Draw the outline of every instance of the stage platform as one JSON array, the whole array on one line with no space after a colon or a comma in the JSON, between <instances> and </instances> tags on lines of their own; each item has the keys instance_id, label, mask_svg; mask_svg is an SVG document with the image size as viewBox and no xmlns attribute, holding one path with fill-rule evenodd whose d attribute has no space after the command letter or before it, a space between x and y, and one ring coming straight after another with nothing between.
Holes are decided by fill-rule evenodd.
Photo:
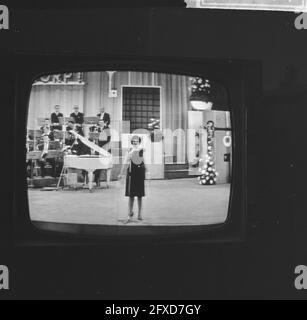
<instances>
[{"instance_id":1,"label":"stage platform","mask_svg":"<svg viewBox=\"0 0 307 320\"><path fill-rule=\"evenodd\" d=\"M230 191L230 184L224 184L212 186L200 186L196 178L191 179L161 180L150 180L146 181L146 196L144 200L143 216L144 220L140 223L135 219L130 225L201 225L222 223L226 221L228 208ZM36 221L98 225L120 225L124 223L127 217L128 207L128 198L124 197L125 189L124 183L112 181L110 189L101 188L95 190L90 194L88 189L49 191L35 189L29 189L29 201L31 220ZM137 201L135 201L135 212L137 212Z\"/></svg>"}]
</instances>

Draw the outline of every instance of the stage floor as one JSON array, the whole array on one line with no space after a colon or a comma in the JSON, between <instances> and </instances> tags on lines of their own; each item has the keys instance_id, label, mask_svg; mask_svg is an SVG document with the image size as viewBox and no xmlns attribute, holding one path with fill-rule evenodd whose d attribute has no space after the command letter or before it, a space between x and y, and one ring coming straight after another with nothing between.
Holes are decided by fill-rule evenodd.
<instances>
[{"instance_id":1,"label":"stage floor","mask_svg":"<svg viewBox=\"0 0 307 320\"><path fill-rule=\"evenodd\" d=\"M200 186L196 178L191 179L161 180L154 180L146 181L146 195L143 206L143 221L139 223L136 219L127 226L136 225L203 225L221 223L226 221L229 202L230 190L230 184L225 184L213 186ZM39 189L29 189L29 201L31 220L36 221L97 225L121 225L127 220L128 204L128 198L124 197L125 187L123 183L117 182L111 182L111 189L95 189L91 194L88 189L75 190L43 191ZM135 211L137 214L137 201L135 201Z\"/></svg>"}]
</instances>

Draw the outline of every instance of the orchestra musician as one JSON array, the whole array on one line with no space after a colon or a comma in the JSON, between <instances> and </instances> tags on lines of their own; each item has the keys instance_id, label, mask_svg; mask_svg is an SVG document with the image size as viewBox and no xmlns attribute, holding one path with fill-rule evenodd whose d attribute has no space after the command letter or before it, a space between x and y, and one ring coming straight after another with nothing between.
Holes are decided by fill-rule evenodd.
<instances>
[{"instance_id":1,"label":"orchestra musician","mask_svg":"<svg viewBox=\"0 0 307 320\"><path fill-rule=\"evenodd\" d=\"M83 130L84 118L84 114L80 112L79 111L79 106L75 105L74 108L73 106L74 112L70 114L70 117L73 118L73 119L75 123L75 127L78 128L78 134L84 136Z\"/></svg>"},{"instance_id":2,"label":"orchestra musician","mask_svg":"<svg viewBox=\"0 0 307 320\"><path fill-rule=\"evenodd\" d=\"M41 127L42 135L41 139L37 147L38 150L42 151L41 157L39 161L38 160L41 170L41 177L44 178L46 173L46 169L45 169L47 162L52 166L52 175L55 179L56 175L56 162L54 158L50 159L48 159L48 150L50 150L50 141L54 141L54 137L53 132L51 129L49 119L45 119L45 124Z\"/></svg>"},{"instance_id":3,"label":"orchestra musician","mask_svg":"<svg viewBox=\"0 0 307 320\"><path fill-rule=\"evenodd\" d=\"M110 145L111 139L111 135L110 130L107 124L107 123L102 120L99 122L98 130L97 130L99 134L98 143L99 147L100 147L111 153Z\"/></svg>"},{"instance_id":4,"label":"orchestra musician","mask_svg":"<svg viewBox=\"0 0 307 320\"><path fill-rule=\"evenodd\" d=\"M54 140L54 136L52 128L50 124L50 119L48 118L46 118L43 125L40 129L42 134L42 138L47 137L51 140L53 141Z\"/></svg>"},{"instance_id":5,"label":"orchestra musician","mask_svg":"<svg viewBox=\"0 0 307 320\"><path fill-rule=\"evenodd\" d=\"M65 145L68 146L73 146L74 142L75 142L75 138L73 134L70 133L71 130L75 130L75 124L74 120L69 120L67 125L66 130Z\"/></svg>"},{"instance_id":6,"label":"orchestra musician","mask_svg":"<svg viewBox=\"0 0 307 320\"><path fill-rule=\"evenodd\" d=\"M73 119L69 120L66 129L65 145L71 147L71 153L78 155L92 154L89 152L88 154L89 149L79 140L81 139L76 139L74 134L71 132L75 132L83 136L83 132L81 127L76 125L75 121Z\"/></svg>"},{"instance_id":7,"label":"orchestra musician","mask_svg":"<svg viewBox=\"0 0 307 320\"><path fill-rule=\"evenodd\" d=\"M85 155L91 155L92 153L92 152L91 148L86 145L79 139L77 139L76 148L75 146L76 153L78 156Z\"/></svg>"},{"instance_id":8,"label":"orchestra musician","mask_svg":"<svg viewBox=\"0 0 307 320\"><path fill-rule=\"evenodd\" d=\"M110 123L111 121L110 114L105 112L105 107L103 106L100 107L100 112L97 116L99 120L99 121L103 121L104 122L106 127L109 128Z\"/></svg>"},{"instance_id":9,"label":"orchestra musician","mask_svg":"<svg viewBox=\"0 0 307 320\"><path fill-rule=\"evenodd\" d=\"M63 129L62 125L60 123L60 118L62 118L64 117L62 113L60 111L60 107L59 105L55 105L55 112L51 114L51 118L52 130L58 130L62 131Z\"/></svg>"},{"instance_id":10,"label":"orchestra musician","mask_svg":"<svg viewBox=\"0 0 307 320\"><path fill-rule=\"evenodd\" d=\"M43 134L47 132L50 132L51 130L50 120L49 118L45 118L44 121L43 125L40 128L40 129L42 133Z\"/></svg>"},{"instance_id":11,"label":"orchestra musician","mask_svg":"<svg viewBox=\"0 0 307 320\"><path fill-rule=\"evenodd\" d=\"M27 132L26 139L26 151L29 152L34 151L34 137ZM34 170L34 164L32 160L30 159L26 161L26 166L27 176L28 178L32 178L33 168Z\"/></svg>"}]
</instances>

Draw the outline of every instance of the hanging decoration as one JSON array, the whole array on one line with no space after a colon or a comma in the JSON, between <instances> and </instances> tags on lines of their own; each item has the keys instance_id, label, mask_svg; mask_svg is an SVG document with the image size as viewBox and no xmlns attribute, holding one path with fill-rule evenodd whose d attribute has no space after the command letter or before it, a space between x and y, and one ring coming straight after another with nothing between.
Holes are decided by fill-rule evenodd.
<instances>
[{"instance_id":1,"label":"hanging decoration","mask_svg":"<svg viewBox=\"0 0 307 320\"><path fill-rule=\"evenodd\" d=\"M190 101L194 110L211 110L213 105L213 103L211 100L211 84L209 80L208 79L204 79L200 77L196 77L191 79L191 92Z\"/></svg>"}]
</instances>

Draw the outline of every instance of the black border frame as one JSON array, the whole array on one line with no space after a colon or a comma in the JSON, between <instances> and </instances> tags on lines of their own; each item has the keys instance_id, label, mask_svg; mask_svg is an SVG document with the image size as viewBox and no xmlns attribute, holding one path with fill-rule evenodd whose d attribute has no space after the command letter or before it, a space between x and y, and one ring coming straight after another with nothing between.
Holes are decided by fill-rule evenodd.
<instances>
[{"instance_id":1,"label":"black border frame","mask_svg":"<svg viewBox=\"0 0 307 320\"><path fill-rule=\"evenodd\" d=\"M100 55L94 56L89 55L18 53L15 57L15 79L14 130L15 134L14 145L14 188L13 207L14 241L16 246L99 245L135 244L140 243L140 236L142 244L197 243L233 242L244 241L247 227L246 223L247 207L247 110L256 107L261 95L259 91L261 65L259 61L251 60L209 59L150 57L104 56ZM150 236L140 235L128 235L117 237L116 232L120 227L114 225L113 236L91 236L82 234L90 227L94 231L97 226L58 224L64 228L62 233L49 231L56 224L39 223L40 227L46 231L38 230L30 220L27 193L27 182L24 162L26 153L24 140L27 120L27 113L32 83L38 77L45 74L86 71L96 71L99 70L146 71L150 72L167 73L204 76L224 85L228 90L232 118L233 136L233 176L228 217L225 223L219 225L178 227L145 226L155 232L158 227L159 232ZM180 229L181 233L171 234L161 236L160 232L171 228ZM134 227L134 234L136 229L141 227ZM110 229L109 225L105 230Z\"/></svg>"}]
</instances>

